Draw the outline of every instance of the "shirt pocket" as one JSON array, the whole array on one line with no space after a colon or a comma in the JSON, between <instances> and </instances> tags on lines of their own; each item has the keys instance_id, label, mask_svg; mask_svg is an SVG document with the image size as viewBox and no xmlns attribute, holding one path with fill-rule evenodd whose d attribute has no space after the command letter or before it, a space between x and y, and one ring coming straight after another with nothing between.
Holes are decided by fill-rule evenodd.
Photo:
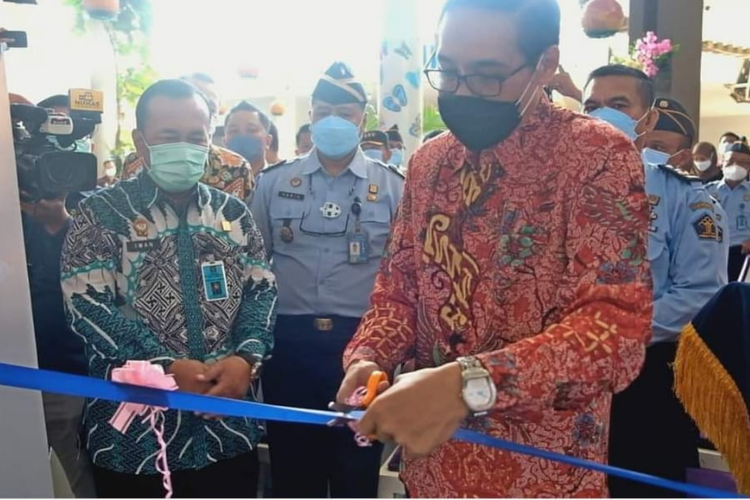
<instances>
[{"instance_id":1,"label":"shirt pocket","mask_svg":"<svg viewBox=\"0 0 750 500\"><path fill-rule=\"evenodd\" d=\"M301 223L305 213L305 205L301 202L292 203L292 202L280 204L272 204L269 211L271 221L273 248L275 253L286 255L291 254L293 249L299 244L303 235L301 231Z\"/></svg>"},{"instance_id":2,"label":"shirt pocket","mask_svg":"<svg viewBox=\"0 0 750 500\"><path fill-rule=\"evenodd\" d=\"M370 257L382 257L391 229L391 208L385 204L365 204L360 221L363 231L367 233L370 245Z\"/></svg>"}]
</instances>

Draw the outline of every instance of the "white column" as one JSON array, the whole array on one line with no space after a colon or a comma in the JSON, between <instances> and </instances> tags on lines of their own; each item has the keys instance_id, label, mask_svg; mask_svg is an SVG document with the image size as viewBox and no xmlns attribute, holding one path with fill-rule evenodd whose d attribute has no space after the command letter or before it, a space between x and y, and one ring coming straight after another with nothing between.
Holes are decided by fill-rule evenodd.
<instances>
[{"instance_id":1,"label":"white column","mask_svg":"<svg viewBox=\"0 0 750 500\"><path fill-rule=\"evenodd\" d=\"M17 178L9 110L9 103L2 44L0 46L0 166L0 215L0 232L3 236L0 240L0 347L0 362L36 367L37 363L27 270L21 224ZM0 386L0 497L26 497L47 498L53 495L41 398L39 392L12 389Z\"/></svg>"},{"instance_id":2,"label":"white column","mask_svg":"<svg viewBox=\"0 0 750 500\"><path fill-rule=\"evenodd\" d=\"M419 38L417 0L385 0L385 13L383 27L383 44L381 52L381 72L378 108L381 128L385 130L397 124L404 141L406 159L415 151L421 142L422 128L423 89L422 71L423 61L421 44Z\"/></svg>"},{"instance_id":3,"label":"white column","mask_svg":"<svg viewBox=\"0 0 750 500\"><path fill-rule=\"evenodd\" d=\"M104 95L104 111L101 124L97 126L92 141L94 146L93 153L97 156L98 164L98 177L103 177L104 161L110 159L112 150L115 146L117 125L118 118L117 113L116 92L117 78L113 51L103 23L99 20L89 20L87 24L88 53L91 72L91 88L103 91Z\"/></svg>"}]
</instances>

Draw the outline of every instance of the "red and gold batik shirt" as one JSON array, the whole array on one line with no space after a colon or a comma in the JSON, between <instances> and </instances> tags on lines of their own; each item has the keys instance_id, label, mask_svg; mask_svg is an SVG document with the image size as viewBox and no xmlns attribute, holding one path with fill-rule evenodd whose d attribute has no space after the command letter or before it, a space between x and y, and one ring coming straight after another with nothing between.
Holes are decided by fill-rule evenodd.
<instances>
[{"instance_id":1,"label":"red and gold batik shirt","mask_svg":"<svg viewBox=\"0 0 750 500\"><path fill-rule=\"evenodd\" d=\"M506 440L600 462L606 462L611 395L624 389L639 374L651 328L651 280L646 254L649 208L644 191L643 165L631 142L610 126L543 102L506 141L478 156L469 152L448 133L424 145L410 162L403 200L372 296L371 305L345 354L345 366L358 359L372 360L388 371L406 359L416 357L417 368L435 367L465 355L477 355L492 375L499 391L495 410L487 417L467 420L468 427ZM412 496L439 498L462 497L606 497L605 476L588 470L453 440L440 447L428 458L405 461L402 478Z\"/></svg>"}]
</instances>

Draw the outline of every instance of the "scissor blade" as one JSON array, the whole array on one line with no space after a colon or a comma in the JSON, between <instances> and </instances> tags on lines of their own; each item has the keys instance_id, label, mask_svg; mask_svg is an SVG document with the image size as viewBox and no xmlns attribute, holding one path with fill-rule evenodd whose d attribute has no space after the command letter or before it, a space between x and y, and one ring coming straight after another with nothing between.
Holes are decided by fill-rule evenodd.
<instances>
[{"instance_id":1,"label":"scissor blade","mask_svg":"<svg viewBox=\"0 0 750 500\"><path fill-rule=\"evenodd\" d=\"M328 406L329 410L336 412L347 414L354 411L358 409L357 407L351 405L343 404L336 402L331 402Z\"/></svg>"},{"instance_id":2,"label":"scissor blade","mask_svg":"<svg viewBox=\"0 0 750 500\"><path fill-rule=\"evenodd\" d=\"M345 425L349 422L357 420L355 416L349 413L353 411L357 409L357 408L350 405L341 404L339 403L331 402L328 406L329 409L340 414L326 424L329 426L341 426Z\"/></svg>"}]
</instances>

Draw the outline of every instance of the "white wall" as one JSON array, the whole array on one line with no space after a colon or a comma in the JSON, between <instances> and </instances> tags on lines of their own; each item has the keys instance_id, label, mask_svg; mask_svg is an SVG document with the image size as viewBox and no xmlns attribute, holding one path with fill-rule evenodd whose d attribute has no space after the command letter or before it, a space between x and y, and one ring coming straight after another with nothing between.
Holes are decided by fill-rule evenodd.
<instances>
[{"instance_id":1,"label":"white wall","mask_svg":"<svg viewBox=\"0 0 750 500\"><path fill-rule=\"evenodd\" d=\"M715 146L718 143L720 136L726 132L733 132L741 136L745 135L750 138L750 105L748 105L748 116L715 116L701 117L700 124L700 141L712 142Z\"/></svg>"},{"instance_id":2,"label":"white wall","mask_svg":"<svg viewBox=\"0 0 750 500\"><path fill-rule=\"evenodd\" d=\"M12 143L12 135L2 47L0 47L0 166L0 194L0 232L3 236L0 240L0 332L2 344L0 351L0 362L36 367L37 363L26 262L23 243L16 171ZM48 453L40 392L11 389L0 386L0 497L50 497L52 492Z\"/></svg>"},{"instance_id":3,"label":"white wall","mask_svg":"<svg viewBox=\"0 0 750 500\"><path fill-rule=\"evenodd\" d=\"M61 0L37 0L39 5L25 5L0 2L0 25L9 30L25 30L28 34L28 49L10 49L6 55L6 66L9 92L20 94L33 102L37 102L53 94L66 94L69 88L87 88L90 84L91 71L95 64L96 50L88 45L85 37L80 37L72 33L74 22L72 9L65 7Z\"/></svg>"}]
</instances>

